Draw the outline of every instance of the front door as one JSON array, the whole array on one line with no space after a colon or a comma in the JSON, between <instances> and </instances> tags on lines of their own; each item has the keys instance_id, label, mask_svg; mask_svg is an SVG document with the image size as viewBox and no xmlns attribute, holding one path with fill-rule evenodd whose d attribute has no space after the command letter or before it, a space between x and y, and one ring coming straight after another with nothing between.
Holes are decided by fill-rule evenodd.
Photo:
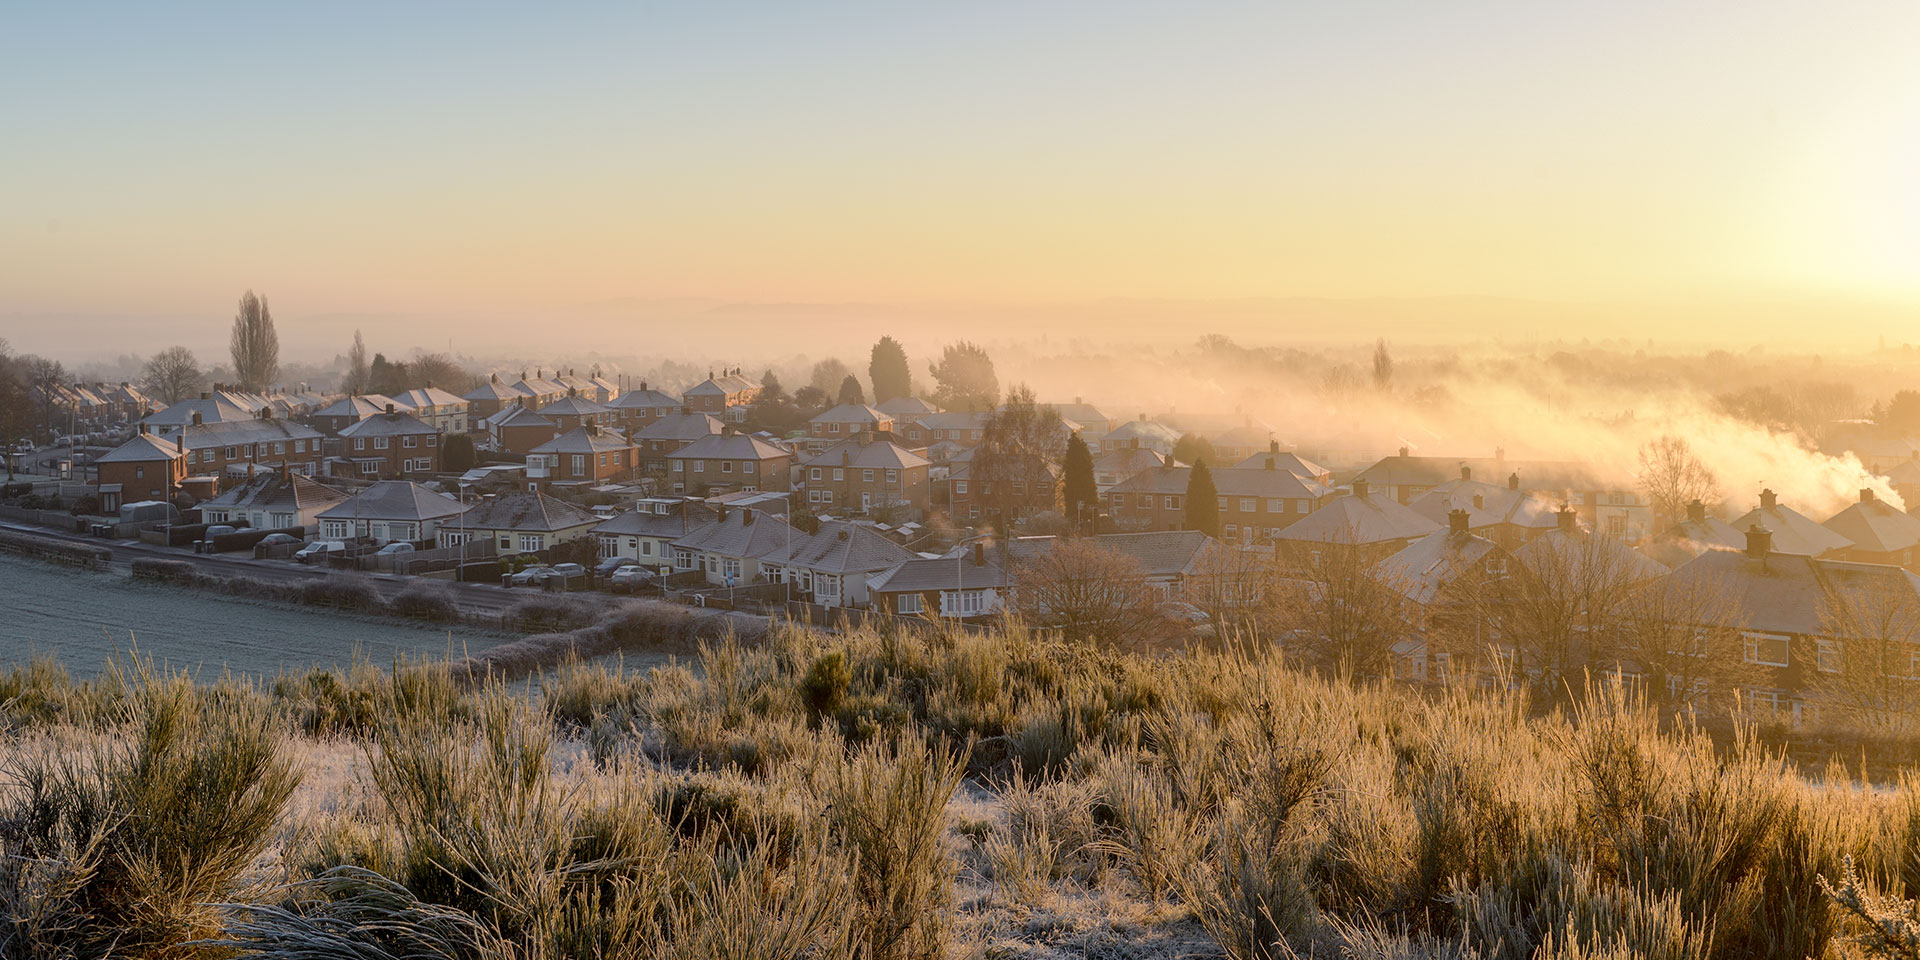
<instances>
[{"instance_id":1,"label":"front door","mask_svg":"<svg viewBox=\"0 0 1920 960\"><path fill-rule=\"evenodd\" d=\"M872 496L870 492L863 492L861 498L862 513L870 512Z\"/></svg>"}]
</instances>

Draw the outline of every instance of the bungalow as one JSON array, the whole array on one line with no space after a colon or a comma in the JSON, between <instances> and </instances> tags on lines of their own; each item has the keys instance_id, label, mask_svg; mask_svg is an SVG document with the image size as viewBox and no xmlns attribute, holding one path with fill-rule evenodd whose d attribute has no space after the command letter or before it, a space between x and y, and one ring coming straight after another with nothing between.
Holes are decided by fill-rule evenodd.
<instances>
[{"instance_id":1,"label":"bungalow","mask_svg":"<svg viewBox=\"0 0 1920 960\"><path fill-rule=\"evenodd\" d=\"M875 610L901 616L941 617L965 620L983 620L994 616L1007 606L1010 584L1005 565L998 557L989 559L986 544L977 540L959 547L947 557L906 559L869 579L867 587L871 606Z\"/></svg>"},{"instance_id":2,"label":"bungalow","mask_svg":"<svg viewBox=\"0 0 1920 960\"><path fill-rule=\"evenodd\" d=\"M698 527L671 542L674 571L679 572L701 571L709 584L720 586L741 586L766 580L765 559L783 553L794 540L805 537L780 518L748 509L732 510L720 507L714 520Z\"/></svg>"},{"instance_id":3,"label":"bungalow","mask_svg":"<svg viewBox=\"0 0 1920 960\"><path fill-rule=\"evenodd\" d=\"M804 461L806 501L818 511L857 510L861 515L897 507L923 514L929 507L929 460L888 440L877 440L867 433L853 438L842 440Z\"/></svg>"},{"instance_id":4,"label":"bungalow","mask_svg":"<svg viewBox=\"0 0 1920 960\"><path fill-rule=\"evenodd\" d=\"M318 530L320 513L347 500L349 495L300 475L269 473L257 477L199 505L203 522L242 525L257 529L283 529L301 526L311 533Z\"/></svg>"},{"instance_id":5,"label":"bungalow","mask_svg":"<svg viewBox=\"0 0 1920 960\"><path fill-rule=\"evenodd\" d=\"M388 412L365 417L342 428L334 443L338 445L337 454L352 465L352 473L358 477L388 479L438 472L441 460L440 429L407 413L395 411L390 404Z\"/></svg>"},{"instance_id":6,"label":"bungalow","mask_svg":"<svg viewBox=\"0 0 1920 960\"><path fill-rule=\"evenodd\" d=\"M382 480L317 514L320 539L342 540L364 536L382 545L393 542L434 542L441 528L457 521L468 509L453 498L432 491L418 483L402 480Z\"/></svg>"},{"instance_id":7,"label":"bungalow","mask_svg":"<svg viewBox=\"0 0 1920 960\"><path fill-rule=\"evenodd\" d=\"M510 493L481 499L456 521L441 525L438 530L438 542L441 547L456 546L463 542L493 542L499 555L539 552L560 544L589 536L601 520L592 512L535 491Z\"/></svg>"},{"instance_id":8,"label":"bungalow","mask_svg":"<svg viewBox=\"0 0 1920 960\"><path fill-rule=\"evenodd\" d=\"M154 412L141 421L149 427L152 433L163 435L173 434L193 423L214 423L232 420L253 420L257 410L236 404L223 395L204 392L197 398L185 399Z\"/></svg>"},{"instance_id":9,"label":"bungalow","mask_svg":"<svg viewBox=\"0 0 1920 960\"><path fill-rule=\"evenodd\" d=\"M701 496L733 490L785 491L791 488L789 471L794 455L789 449L754 436L730 432L702 437L666 455L671 493Z\"/></svg>"},{"instance_id":10,"label":"bungalow","mask_svg":"<svg viewBox=\"0 0 1920 960\"><path fill-rule=\"evenodd\" d=\"M844 522L826 522L813 534L796 535L794 541L761 560L771 581L793 584L796 593L824 606L865 608L868 603L868 578L916 556L867 525Z\"/></svg>"},{"instance_id":11,"label":"bungalow","mask_svg":"<svg viewBox=\"0 0 1920 960\"><path fill-rule=\"evenodd\" d=\"M619 514L595 527L593 531L598 540L598 556L602 559L629 559L663 574L673 570L672 542L715 519L719 515L716 510L697 500L661 498L647 498L638 501L631 510Z\"/></svg>"}]
</instances>

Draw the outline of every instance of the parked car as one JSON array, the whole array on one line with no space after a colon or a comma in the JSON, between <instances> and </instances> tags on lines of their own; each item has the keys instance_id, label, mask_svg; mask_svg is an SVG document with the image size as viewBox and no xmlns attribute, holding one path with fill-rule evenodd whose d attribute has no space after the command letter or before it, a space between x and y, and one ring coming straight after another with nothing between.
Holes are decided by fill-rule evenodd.
<instances>
[{"instance_id":1,"label":"parked car","mask_svg":"<svg viewBox=\"0 0 1920 960\"><path fill-rule=\"evenodd\" d=\"M615 557L599 561L594 568L595 575L599 577L606 577L625 566L633 565L633 561L623 558Z\"/></svg>"},{"instance_id":2,"label":"parked car","mask_svg":"<svg viewBox=\"0 0 1920 960\"><path fill-rule=\"evenodd\" d=\"M412 543L404 542L394 542L381 547L375 554L381 556L390 556L415 552L416 548Z\"/></svg>"},{"instance_id":3,"label":"parked car","mask_svg":"<svg viewBox=\"0 0 1920 960\"><path fill-rule=\"evenodd\" d=\"M204 539L210 540L217 536L221 536L236 533L238 529L232 525L222 524L217 524L208 526L204 534Z\"/></svg>"},{"instance_id":4,"label":"parked car","mask_svg":"<svg viewBox=\"0 0 1920 960\"><path fill-rule=\"evenodd\" d=\"M346 544L340 541L315 541L295 553L293 558L298 562L305 563L323 563L330 554L345 552Z\"/></svg>"},{"instance_id":5,"label":"parked car","mask_svg":"<svg viewBox=\"0 0 1920 960\"><path fill-rule=\"evenodd\" d=\"M576 563L561 563L554 565L551 569L549 576L558 577L569 580L586 577L587 569L583 565Z\"/></svg>"},{"instance_id":6,"label":"parked car","mask_svg":"<svg viewBox=\"0 0 1920 960\"><path fill-rule=\"evenodd\" d=\"M645 567L630 564L617 568L609 577L609 583L614 586L637 587L651 582L654 578L653 572Z\"/></svg>"},{"instance_id":7,"label":"parked car","mask_svg":"<svg viewBox=\"0 0 1920 960\"><path fill-rule=\"evenodd\" d=\"M301 542L301 538L285 533L272 533L262 538L259 543L263 545L278 545L296 543Z\"/></svg>"},{"instance_id":8,"label":"parked car","mask_svg":"<svg viewBox=\"0 0 1920 960\"><path fill-rule=\"evenodd\" d=\"M507 582L513 586L539 585L551 572L552 568L546 565L536 564L527 567L510 575Z\"/></svg>"}]
</instances>

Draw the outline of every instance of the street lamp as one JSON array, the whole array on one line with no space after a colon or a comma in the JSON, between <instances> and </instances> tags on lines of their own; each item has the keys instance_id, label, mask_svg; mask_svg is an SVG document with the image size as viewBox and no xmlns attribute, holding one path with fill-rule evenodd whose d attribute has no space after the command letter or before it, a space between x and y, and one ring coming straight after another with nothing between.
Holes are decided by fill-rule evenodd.
<instances>
[{"instance_id":1,"label":"street lamp","mask_svg":"<svg viewBox=\"0 0 1920 960\"><path fill-rule=\"evenodd\" d=\"M463 509L461 513L460 556L460 568L456 575L456 582L464 582L465 548L468 537L467 526L466 499L467 490L472 485L468 482L458 481L459 501Z\"/></svg>"}]
</instances>

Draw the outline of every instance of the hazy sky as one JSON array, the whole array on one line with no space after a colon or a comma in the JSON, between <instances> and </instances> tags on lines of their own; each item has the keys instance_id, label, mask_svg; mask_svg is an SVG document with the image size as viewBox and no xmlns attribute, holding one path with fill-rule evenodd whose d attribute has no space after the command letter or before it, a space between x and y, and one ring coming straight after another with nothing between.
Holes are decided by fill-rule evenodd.
<instances>
[{"instance_id":1,"label":"hazy sky","mask_svg":"<svg viewBox=\"0 0 1920 960\"><path fill-rule=\"evenodd\" d=\"M242 288L268 291L279 315L536 313L625 297L818 302L1049 302L1099 298L1406 297L1470 294L1568 301L1797 299L1920 302L1920 2L1864 2L1123 3L623 4L15 4L0 11L0 336L47 318L228 317Z\"/></svg>"}]
</instances>

